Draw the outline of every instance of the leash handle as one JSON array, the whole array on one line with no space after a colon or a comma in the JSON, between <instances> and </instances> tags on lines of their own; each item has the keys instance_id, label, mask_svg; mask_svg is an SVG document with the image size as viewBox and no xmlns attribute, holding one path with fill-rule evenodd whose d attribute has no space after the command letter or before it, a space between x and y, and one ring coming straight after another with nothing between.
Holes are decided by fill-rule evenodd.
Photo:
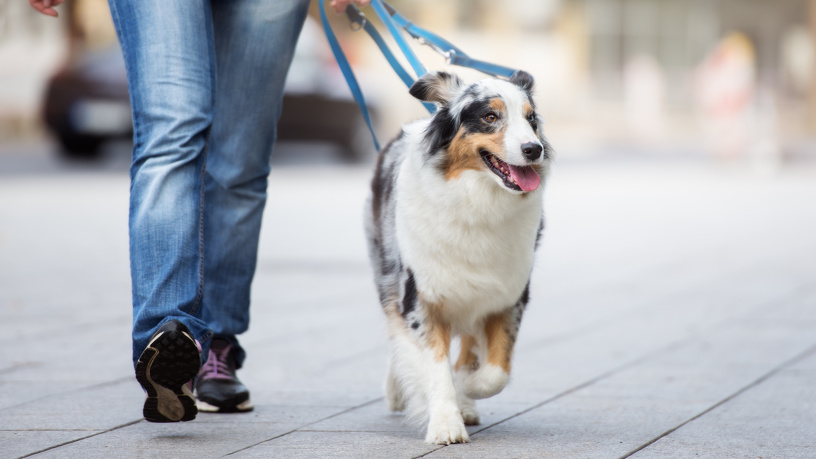
<instances>
[{"instance_id":1,"label":"leash handle","mask_svg":"<svg viewBox=\"0 0 816 459\"><path fill-rule=\"evenodd\" d=\"M371 6L390 31L394 39L416 74L418 78L427 73L426 69L416 56L411 48L402 36L398 25L394 18L386 9L382 0L371 0Z\"/></svg>"}]
</instances>

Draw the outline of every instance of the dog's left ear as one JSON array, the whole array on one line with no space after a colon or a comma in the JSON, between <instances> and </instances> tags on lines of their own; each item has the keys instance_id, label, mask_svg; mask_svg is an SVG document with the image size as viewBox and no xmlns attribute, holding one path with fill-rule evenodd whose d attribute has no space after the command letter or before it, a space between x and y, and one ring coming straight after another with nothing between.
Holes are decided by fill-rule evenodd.
<instances>
[{"instance_id":1,"label":"dog's left ear","mask_svg":"<svg viewBox=\"0 0 816 459\"><path fill-rule=\"evenodd\" d=\"M446 106L453 97L456 92L463 86L463 82L455 75L442 71L425 74L414 83L409 90L409 93L416 98L425 102L435 102Z\"/></svg>"},{"instance_id":2,"label":"dog's left ear","mask_svg":"<svg viewBox=\"0 0 816 459\"><path fill-rule=\"evenodd\" d=\"M510 77L509 81L523 89L523 90L529 94L531 94L533 90L534 86L534 80L532 76L528 73L522 70L518 70Z\"/></svg>"}]
</instances>

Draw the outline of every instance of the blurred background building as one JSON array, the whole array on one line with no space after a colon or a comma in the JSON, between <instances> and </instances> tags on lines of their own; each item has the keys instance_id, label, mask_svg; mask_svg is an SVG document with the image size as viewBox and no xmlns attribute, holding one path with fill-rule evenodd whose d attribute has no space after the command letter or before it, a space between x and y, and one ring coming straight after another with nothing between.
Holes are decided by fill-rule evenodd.
<instances>
[{"instance_id":1,"label":"blurred background building","mask_svg":"<svg viewBox=\"0 0 816 459\"><path fill-rule=\"evenodd\" d=\"M392 0L392 4L416 23L444 36L474 57L529 71L537 78L537 103L547 121L545 129L561 155L589 153L702 154L725 160L752 159L768 165L810 156L816 132L816 0L503 0ZM116 43L105 0L68 0L61 8L63 19L41 17L22 0L0 0L0 133L3 143L44 136L43 107L49 78L87 53ZM378 110L377 125L381 138L396 134L400 123L425 115L421 106L412 99L364 33L352 33L341 16L332 18L373 107ZM307 25L301 44L307 56L290 77L289 92L320 92L325 99L350 100L316 21ZM429 69L447 68L443 59L428 48L416 46ZM346 128L359 131L344 141L346 149L370 148L355 139L365 134L361 125ZM453 68L467 78L482 78L479 74ZM302 83L320 76L311 87ZM284 110L297 110L296 104L288 104Z\"/></svg>"}]
</instances>

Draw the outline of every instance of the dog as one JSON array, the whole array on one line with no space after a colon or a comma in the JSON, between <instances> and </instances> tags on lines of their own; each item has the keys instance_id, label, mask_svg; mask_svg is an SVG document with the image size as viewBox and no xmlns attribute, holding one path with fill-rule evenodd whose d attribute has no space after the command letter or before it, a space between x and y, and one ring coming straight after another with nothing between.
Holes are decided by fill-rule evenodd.
<instances>
[{"instance_id":1,"label":"dog","mask_svg":"<svg viewBox=\"0 0 816 459\"><path fill-rule=\"evenodd\" d=\"M431 117L404 125L401 134L380 151L366 207L366 234L379 297L388 323L390 351L385 387L387 403L392 411L407 411L409 416L427 423L426 442L440 444L469 442L466 426L480 423L474 400L498 394L508 382L513 350L522 316L529 299L529 283L534 257L543 228L543 181L548 172L552 148L544 136L532 96L534 80L527 72L519 71L506 80L490 78L468 85L452 73L440 72L425 74L410 87L410 94L421 101L436 103L439 109ZM452 369L450 357L451 339L460 336L460 353Z\"/></svg>"}]
</instances>

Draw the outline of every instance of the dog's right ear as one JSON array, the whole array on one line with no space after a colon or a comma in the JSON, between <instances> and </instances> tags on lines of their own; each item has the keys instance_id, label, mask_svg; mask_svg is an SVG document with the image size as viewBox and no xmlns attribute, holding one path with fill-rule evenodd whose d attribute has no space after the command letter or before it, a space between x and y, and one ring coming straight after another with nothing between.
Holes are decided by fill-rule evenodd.
<instances>
[{"instance_id":1,"label":"dog's right ear","mask_svg":"<svg viewBox=\"0 0 816 459\"><path fill-rule=\"evenodd\" d=\"M409 89L409 93L416 98L425 102L435 102L446 106L463 84L462 80L455 75L440 71L426 74L417 80Z\"/></svg>"}]
</instances>

